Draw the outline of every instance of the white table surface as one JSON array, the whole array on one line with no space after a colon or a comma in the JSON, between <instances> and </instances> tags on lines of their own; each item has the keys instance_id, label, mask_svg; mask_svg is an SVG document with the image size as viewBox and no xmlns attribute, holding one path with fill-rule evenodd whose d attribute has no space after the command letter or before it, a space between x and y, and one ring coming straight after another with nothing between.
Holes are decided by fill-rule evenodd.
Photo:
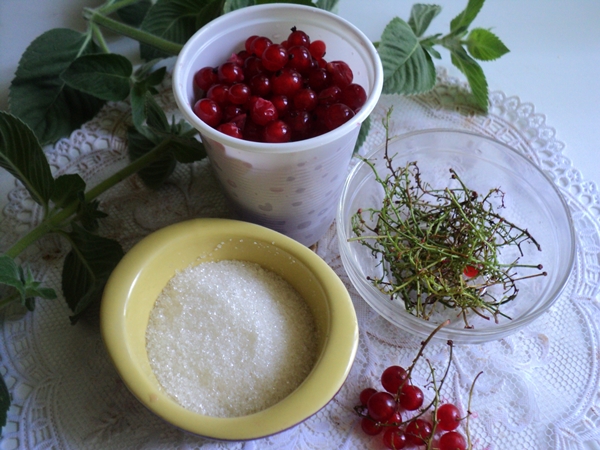
<instances>
[{"instance_id":1,"label":"white table surface","mask_svg":"<svg viewBox=\"0 0 600 450\"><path fill-rule=\"evenodd\" d=\"M512 51L498 60L482 64L491 91L502 91L508 96L518 96L521 101L533 104L536 112L546 116L546 125L555 129L557 139L565 144L564 154L581 173L584 179L600 184L600 25L600 0L488 0L473 25L492 29ZM86 27L80 13L83 7L101 4L99 0L0 0L0 110L8 110L8 89L21 55L32 40L47 29L58 27L67 27L82 30ZM407 19L413 2L393 0L340 0L339 14L356 25L372 40L378 40L385 25L395 16ZM467 1L435 0L431 2L441 5L443 10L430 27L430 32L446 32L450 21L465 5ZM129 40L112 39L112 45L115 51L134 54L134 47ZM5 172L0 172L0 197L4 198L12 182ZM460 75L451 65L448 53L443 53L443 59L439 64L447 67L452 75Z\"/></svg>"}]
</instances>

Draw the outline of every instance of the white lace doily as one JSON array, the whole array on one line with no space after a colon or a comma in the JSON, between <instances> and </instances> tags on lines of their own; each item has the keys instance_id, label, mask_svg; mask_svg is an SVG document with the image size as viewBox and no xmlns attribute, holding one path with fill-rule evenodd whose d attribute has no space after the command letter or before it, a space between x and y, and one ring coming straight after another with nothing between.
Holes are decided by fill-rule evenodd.
<instances>
[{"instance_id":1,"label":"white lace doily","mask_svg":"<svg viewBox=\"0 0 600 450\"><path fill-rule=\"evenodd\" d=\"M490 113L484 116L472 114L464 99L464 86L441 69L437 87L430 94L414 97L384 96L374 114L381 117L393 103L393 133L433 127L464 129L493 137L523 152L558 184L568 203L576 226L578 248L574 273L561 299L543 316L527 328L509 338L487 344L455 347L453 364L441 396L466 409L469 388L478 371L484 371L475 386L470 427L474 449L581 449L587 443L600 441L599 299L600 277L600 197L595 183L585 181L562 153L563 145L533 105L499 92L492 93ZM360 325L360 347L353 367L343 388L324 409L299 426L273 437L250 442L227 443L210 441L182 432L159 419L139 404L122 383L107 356L100 337L95 310L74 326L69 325L69 311L63 299L37 302L36 311L25 314L17 305L1 311L0 369L9 387L13 402L0 444L1 449L200 449L380 449L380 437L365 437L353 409L360 391L367 386L378 387L377 380L384 367L394 363L409 365L416 354L420 342L376 315L354 291L340 262L334 226L319 242L316 251L336 270L352 294ZM101 234L118 240L126 250L147 234L166 225L193 217L233 217L206 161L184 166L180 165L167 185L155 192L144 187L135 175L103 194L101 208L110 215L101 224ZM126 103L110 103L89 123L47 151L55 174L78 172L91 186L127 163L124 138L131 111ZM15 182L0 222L0 249L4 249L40 221L41 211L28 197L25 190ZM68 246L60 238L48 236L30 247L24 256L32 263L36 275L60 293L60 271ZM429 344L425 354L435 364L443 365L448 352L445 344ZM383 142L383 129L377 118L364 148ZM160 100L167 111L176 111L167 82ZM416 373L417 382L424 385L428 373L424 364Z\"/></svg>"}]
</instances>

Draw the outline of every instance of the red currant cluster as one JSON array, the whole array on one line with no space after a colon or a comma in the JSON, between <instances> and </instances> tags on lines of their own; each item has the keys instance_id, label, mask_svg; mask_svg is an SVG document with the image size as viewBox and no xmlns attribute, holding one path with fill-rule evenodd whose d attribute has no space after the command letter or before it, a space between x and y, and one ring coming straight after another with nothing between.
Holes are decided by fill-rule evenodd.
<instances>
[{"instance_id":1,"label":"red currant cluster","mask_svg":"<svg viewBox=\"0 0 600 450\"><path fill-rule=\"evenodd\" d=\"M384 390L380 391L370 387L363 390L359 397L360 405L355 408L361 417L361 428L367 435L376 435L383 432L382 442L389 449L402 449L409 445L420 447L435 441L435 448L441 450L466 450L467 442L465 438L460 432L456 431L462 419L458 408L450 403L445 403L439 406L434 405L433 413L426 414L428 408L417 412L423 406L424 398L423 391L419 387L412 384L408 372L403 367L395 365L385 369L381 376L381 384Z\"/></svg>"},{"instance_id":2,"label":"red currant cluster","mask_svg":"<svg viewBox=\"0 0 600 450\"><path fill-rule=\"evenodd\" d=\"M234 54L218 67L203 67L194 75L194 87L196 99L193 109L196 115L210 126L230 136L252 141L278 143L307 139L334 129L351 119L366 101L367 95L363 87L353 82L353 72L345 61L325 61L326 44L320 40L311 41L306 33L294 27L286 40L279 44L274 43L267 37L253 35L246 39L244 49Z\"/></svg>"}]
</instances>

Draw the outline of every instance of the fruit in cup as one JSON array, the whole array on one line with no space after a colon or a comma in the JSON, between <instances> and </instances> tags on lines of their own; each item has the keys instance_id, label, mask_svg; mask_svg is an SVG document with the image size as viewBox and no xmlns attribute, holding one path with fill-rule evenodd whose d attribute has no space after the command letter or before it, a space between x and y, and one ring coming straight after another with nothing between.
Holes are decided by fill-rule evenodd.
<instances>
[{"instance_id":1,"label":"fruit in cup","mask_svg":"<svg viewBox=\"0 0 600 450\"><path fill-rule=\"evenodd\" d=\"M341 126L353 117L366 102L367 94L363 87L353 82L353 72L345 61L325 61L326 43L320 40L311 41L307 33L293 27L286 40L280 43L274 43L265 36L251 35L244 41L244 49L232 55L217 67L202 67L194 76L195 99L193 109L197 116L210 126L230 136L258 142L279 143L301 140L317 136Z\"/></svg>"}]
</instances>

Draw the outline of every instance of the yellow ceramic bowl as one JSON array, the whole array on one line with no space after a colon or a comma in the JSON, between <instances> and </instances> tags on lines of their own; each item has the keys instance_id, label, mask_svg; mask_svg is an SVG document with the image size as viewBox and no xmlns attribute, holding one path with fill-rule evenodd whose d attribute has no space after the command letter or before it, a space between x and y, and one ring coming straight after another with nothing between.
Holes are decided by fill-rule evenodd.
<instances>
[{"instance_id":1,"label":"yellow ceramic bowl","mask_svg":"<svg viewBox=\"0 0 600 450\"><path fill-rule=\"evenodd\" d=\"M107 350L123 380L133 394L151 411L177 427L202 436L224 440L248 440L275 434L298 424L324 407L339 390L346 378L355 357L358 340L358 327L355 312L347 290L335 273L322 259L305 246L279 233L260 226L244 222L220 219L197 219L169 226L146 237L128 252L113 272L105 288L101 309L101 331ZM206 416L184 409L162 390L148 362L145 335L150 313L160 292L177 271L196 263L233 259L254 262L282 276L305 298L315 316L319 337L319 355L312 371L300 386L286 398L267 409L254 414L233 418L219 418Z\"/></svg>"}]
</instances>

